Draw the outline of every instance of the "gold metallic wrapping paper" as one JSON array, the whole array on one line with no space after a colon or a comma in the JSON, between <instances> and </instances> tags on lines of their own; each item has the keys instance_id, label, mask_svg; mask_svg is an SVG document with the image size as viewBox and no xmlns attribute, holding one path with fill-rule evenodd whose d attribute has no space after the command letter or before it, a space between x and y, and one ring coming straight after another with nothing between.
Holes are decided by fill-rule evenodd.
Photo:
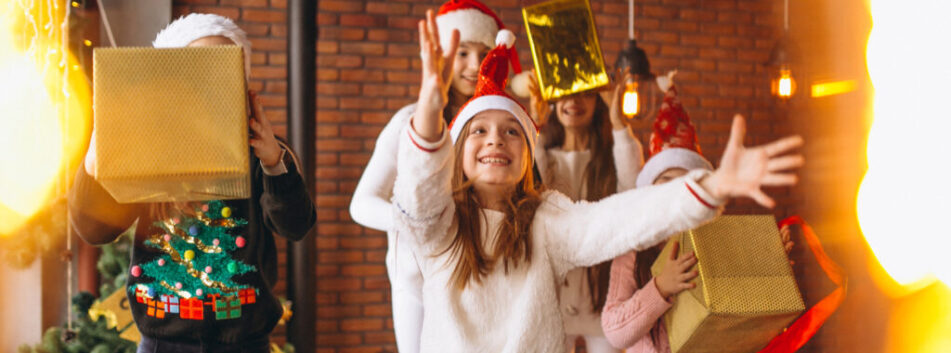
<instances>
[{"instance_id":1,"label":"gold metallic wrapping paper","mask_svg":"<svg viewBox=\"0 0 951 353\"><path fill-rule=\"evenodd\" d=\"M606 71L589 2L585 0L554 0L522 8L522 12L542 95L546 101L601 87L609 84L609 77Z\"/></svg>"},{"instance_id":2,"label":"gold metallic wrapping paper","mask_svg":"<svg viewBox=\"0 0 951 353\"><path fill-rule=\"evenodd\" d=\"M670 239L651 269L654 276L658 275L661 268L668 262L674 240L681 242L680 254L695 251L699 275L695 280L696 288L682 292L675 296L673 305L663 318L672 353L691 352L754 352L762 348L801 313L805 307L781 240L775 220L769 215L723 216L711 223L675 236Z\"/></svg>"},{"instance_id":3,"label":"gold metallic wrapping paper","mask_svg":"<svg viewBox=\"0 0 951 353\"><path fill-rule=\"evenodd\" d=\"M94 132L97 163L94 176L117 201L122 203L141 202L185 201L246 198L250 196L250 173L246 89L242 49L237 46L205 47L163 49L145 48L96 48L94 53Z\"/></svg>"}]
</instances>

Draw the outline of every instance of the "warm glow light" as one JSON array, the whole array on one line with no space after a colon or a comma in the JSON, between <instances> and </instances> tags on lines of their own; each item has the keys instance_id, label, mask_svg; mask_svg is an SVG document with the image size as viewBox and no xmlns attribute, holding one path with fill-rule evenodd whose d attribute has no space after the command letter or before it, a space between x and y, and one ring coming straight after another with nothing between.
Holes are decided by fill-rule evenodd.
<instances>
[{"instance_id":1,"label":"warm glow light","mask_svg":"<svg viewBox=\"0 0 951 353\"><path fill-rule=\"evenodd\" d=\"M8 235L16 231L37 212L64 193L67 176L79 164L91 126L89 110L89 89L81 73L69 74L66 68L79 66L76 60L62 49L61 30L64 26L64 8L47 3L14 4L0 8L0 110L4 127L0 128L0 236Z\"/></svg>"},{"instance_id":2,"label":"warm glow light","mask_svg":"<svg viewBox=\"0 0 951 353\"><path fill-rule=\"evenodd\" d=\"M772 86L772 93L777 96L784 99L790 98L795 92L796 84L791 74L790 69L784 67L779 70L779 75L773 79Z\"/></svg>"},{"instance_id":3,"label":"warm glow light","mask_svg":"<svg viewBox=\"0 0 951 353\"><path fill-rule=\"evenodd\" d=\"M845 80L841 81L828 82L813 84L811 90L811 97L816 98L837 95L854 91L856 87L856 82L853 80Z\"/></svg>"},{"instance_id":4,"label":"warm glow light","mask_svg":"<svg viewBox=\"0 0 951 353\"><path fill-rule=\"evenodd\" d=\"M871 0L873 27L869 37L866 54L868 71L875 90L873 122L868 136L867 153L868 169L860 187L857 199L857 210L862 231L877 260L890 278L904 290L896 293L908 294L938 280L951 285L951 256L947 255L951 241L951 232L947 220L951 211L951 188L945 187L944 179L951 174L948 139L951 134L951 115L944 104L947 100L947 82L951 81L951 71L946 68L951 59L951 47L943 44L945 34L951 32L951 25L946 19L951 13L951 2L922 0L899 2L888 0ZM876 278L890 294L897 291L887 289L888 278ZM933 352L951 352L951 343Z\"/></svg>"},{"instance_id":5,"label":"warm glow light","mask_svg":"<svg viewBox=\"0 0 951 353\"><path fill-rule=\"evenodd\" d=\"M631 83L628 83L625 90L622 101L622 110L625 115L629 117L632 117L638 114L640 109L639 98L637 90L638 84L635 82Z\"/></svg>"}]
</instances>

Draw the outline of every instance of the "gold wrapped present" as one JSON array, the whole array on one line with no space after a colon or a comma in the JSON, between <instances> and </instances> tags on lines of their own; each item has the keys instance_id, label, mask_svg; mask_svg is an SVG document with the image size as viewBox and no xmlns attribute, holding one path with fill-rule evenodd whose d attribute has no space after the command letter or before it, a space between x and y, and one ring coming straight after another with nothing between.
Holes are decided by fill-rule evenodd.
<instances>
[{"instance_id":1,"label":"gold wrapped present","mask_svg":"<svg viewBox=\"0 0 951 353\"><path fill-rule=\"evenodd\" d=\"M237 46L219 46L169 49L137 48L97 48L94 52L94 141L97 161L94 176L117 201L124 203L250 198L249 156L246 85L242 49Z\"/></svg>"},{"instance_id":2,"label":"gold wrapped present","mask_svg":"<svg viewBox=\"0 0 951 353\"><path fill-rule=\"evenodd\" d=\"M103 316L106 320L107 328L114 328L120 333L120 337L127 340L138 343L141 338L140 334L135 325L129 304L128 297L125 288L120 288L107 297L95 302L87 312L91 320L96 321Z\"/></svg>"},{"instance_id":3,"label":"gold wrapped present","mask_svg":"<svg viewBox=\"0 0 951 353\"><path fill-rule=\"evenodd\" d=\"M680 241L680 255L694 251L698 261L696 267L700 275L694 280L696 287L675 295L673 307L663 316L672 352L754 352L762 348L800 314L805 308L773 216L723 216L711 223L672 237L651 268L655 277L669 259L673 241Z\"/></svg>"},{"instance_id":4,"label":"gold wrapped present","mask_svg":"<svg viewBox=\"0 0 951 353\"><path fill-rule=\"evenodd\" d=\"M527 32L539 84L543 98L549 100L605 86L609 83L609 77L606 71L589 2L585 0L554 0L522 8L522 12Z\"/></svg>"}]
</instances>

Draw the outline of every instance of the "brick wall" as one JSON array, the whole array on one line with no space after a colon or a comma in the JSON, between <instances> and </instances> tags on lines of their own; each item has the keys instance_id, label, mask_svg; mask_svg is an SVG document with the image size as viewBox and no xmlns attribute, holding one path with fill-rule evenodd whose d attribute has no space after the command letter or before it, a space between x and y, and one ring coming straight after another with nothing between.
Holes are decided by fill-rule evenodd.
<instances>
[{"instance_id":1,"label":"brick wall","mask_svg":"<svg viewBox=\"0 0 951 353\"><path fill-rule=\"evenodd\" d=\"M352 222L347 211L351 194L371 154L377 134L397 109L414 101L420 75L415 26L427 8L438 8L440 0L318 0L317 89L317 168L316 197L319 219L317 280L317 342L321 352L395 352L389 301L389 284L384 270L385 235L363 228ZM647 51L655 73L679 68L677 79L681 97L697 128L705 156L717 162L728 135L731 118L735 112L748 116L748 143L761 143L791 131L783 108L770 98L764 64L778 35L780 3L770 0L638 0L635 27L640 46ZM249 32L254 46L251 86L262 91L269 118L278 124L278 131L283 135L285 115L284 96L286 85L285 13L286 0L175 0L175 13L212 12L230 16ZM627 37L627 1L592 1L606 63L612 64ZM517 44L524 67L530 67L530 57L519 8L539 1L487 0L487 5L499 13L508 27L520 35ZM770 190L780 204L773 213L782 217L800 203L801 195L795 190ZM731 203L728 213L766 213L770 212L743 200ZM649 130L638 130L639 139L646 143ZM285 288L283 281L277 285L280 292Z\"/></svg>"}]
</instances>

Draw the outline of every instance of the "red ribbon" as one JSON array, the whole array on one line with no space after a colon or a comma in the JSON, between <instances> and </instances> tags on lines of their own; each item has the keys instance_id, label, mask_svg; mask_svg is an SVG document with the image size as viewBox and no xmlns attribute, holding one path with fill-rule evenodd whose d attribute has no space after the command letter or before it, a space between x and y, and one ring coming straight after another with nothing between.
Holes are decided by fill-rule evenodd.
<instances>
[{"instance_id":1,"label":"red ribbon","mask_svg":"<svg viewBox=\"0 0 951 353\"><path fill-rule=\"evenodd\" d=\"M846 295L847 281L840 267L829 258L811 227L800 216L792 216L779 222L780 227L796 224L801 226L806 243L827 276L838 288L825 297L804 313L797 319L783 332L771 340L768 345L758 352L777 353L794 352L800 348L813 337L818 330L843 301Z\"/></svg>"}]
</instances>

